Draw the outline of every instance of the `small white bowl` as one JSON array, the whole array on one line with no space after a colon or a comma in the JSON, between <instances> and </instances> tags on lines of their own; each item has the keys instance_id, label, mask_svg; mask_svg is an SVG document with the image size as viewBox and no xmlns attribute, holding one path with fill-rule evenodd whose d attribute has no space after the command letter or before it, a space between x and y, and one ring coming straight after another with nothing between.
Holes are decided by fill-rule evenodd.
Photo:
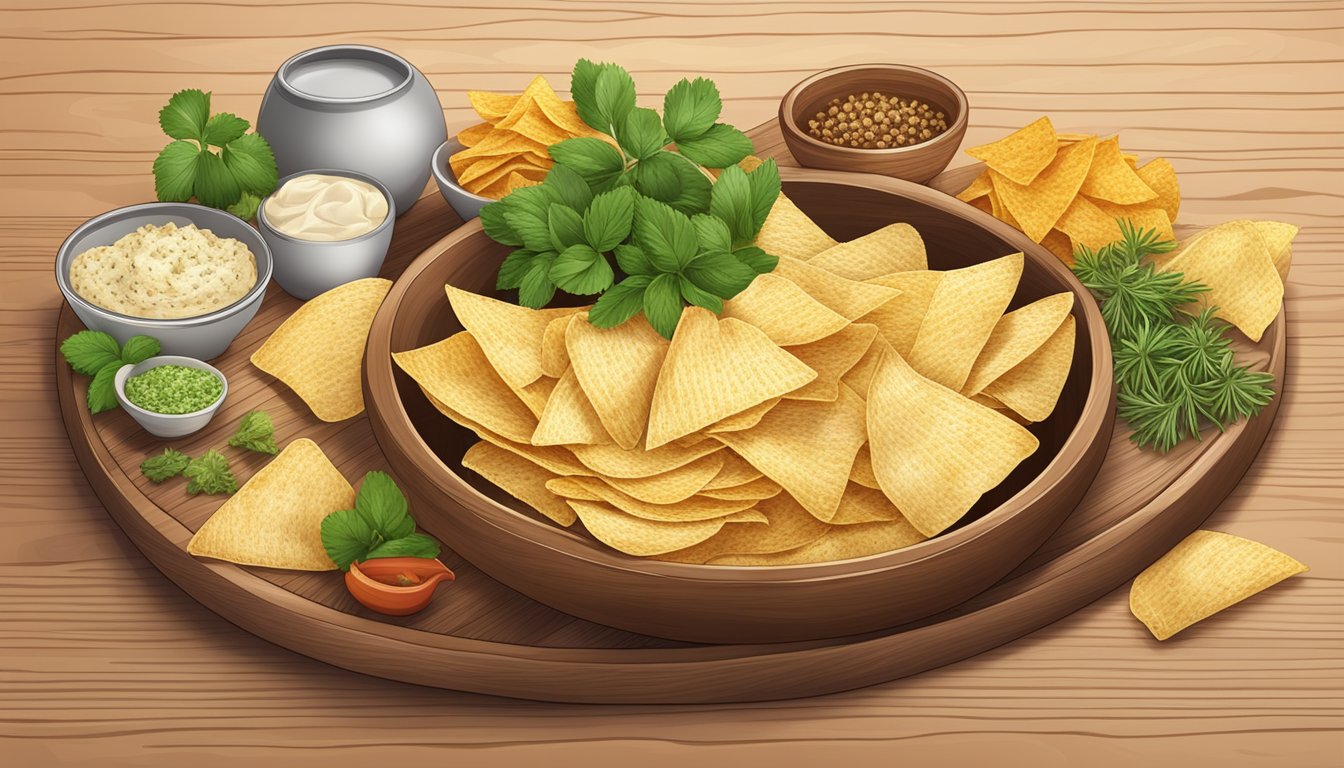
<instances>
[{"instance_id":1,"label":"small white bowl","mask_svg":"<svg viewBox=\"0 0 1344 768\"><path fill-rule=\"evenodd\" d=\"M226 399L228 392L228 382L222 372L210 365L194 358L168 355L149 358L138 364L128 364L121 367L115 375L114 386L116 397L121 407L132 416L139 425L152 435L163 438L175 438L192 434L206 427ZM220 396L207 408L194 412L182 414L160 414L137 406L126 397L125 386L127 379L157 367L171 364L208 371L220 379L222 390Z\"/></svg>"},{"instance_id":2,"label":"small white bowl","mask_svg":"<svg viewBox=\"0 0 1344 768\"><path fill-rule=\"evenodd\" d=\"M451 156L464 148L456 138L450 138L437 149L431 160L431 170L441 194L462 220L466 222L479 216L481 208L495 200L469 192L459 184L449 162Z\"/></svg>"}]
</instances>

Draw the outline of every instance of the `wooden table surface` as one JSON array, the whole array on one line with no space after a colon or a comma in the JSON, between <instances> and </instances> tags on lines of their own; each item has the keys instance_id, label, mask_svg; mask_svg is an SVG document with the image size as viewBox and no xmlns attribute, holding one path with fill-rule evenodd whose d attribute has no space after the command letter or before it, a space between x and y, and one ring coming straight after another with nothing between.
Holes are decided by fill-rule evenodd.
<instances>
[{"instance_id":1,"label":"wooden table surface","mask_svg":"<svg viewBox=\"0 0 1344 768\"><path fill-rule=\"evenodd\" d=\"M647 766L682 765L691 760L750 765L905 759L928 764L1069 765L1342 765L1344 734L1344 438L1344 184L1344 6L1337 2L998 3L752 2L478 2L454 10L418 2L324 4L283 0L188 3L5 0L0 5L0 344L0 488L0 764L19 766L331 765L337 760L455 759L468 765L600 765L630 757ZM1287 292L1291 360L1282 411L1259 460L1205 526L1264 541L1308 563L1313 570L1162 645L1128 614L1125 588L1017 643L917 678L825 698L751 705L652 707L561 706L443 692L353 675L269 645L206 611L153 570L108 518L75 464L53 399L53 332L60 300L51 272L55 248L74 225L105 209L153 198L150 162L164 143L154 115L170 93L189 86L214 91L214 108L252 118L274 67L297 50L338 41L391 48L419 66L438 90L451 130L473 121L463 93L470 88L520 90L536 71L563 89L571 62L580 56L619 61L631 70L647 105L685 73L709 75L725 95L725 119L746 128L772 117L784 90L813 70L855 62L898 61L932 67L963 85L973 106L967 147L1049 114L1061 131L1121 132L1127 151L1170 158L1181 177L1185 230L1233 218L1274 218L1301 225Z\"/></svg>"}]
</instances>

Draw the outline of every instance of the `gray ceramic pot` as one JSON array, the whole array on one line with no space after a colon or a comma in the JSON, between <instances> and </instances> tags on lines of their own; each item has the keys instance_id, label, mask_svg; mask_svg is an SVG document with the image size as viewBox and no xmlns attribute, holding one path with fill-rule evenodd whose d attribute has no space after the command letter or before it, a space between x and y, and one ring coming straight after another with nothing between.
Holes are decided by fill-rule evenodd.
<instances>
[{"instance_id":1,"label":"gray ceramic pot","mask_svg":"<svg viewBox=\"0 0 1344 768\"><path fill-rule=\"evenodd\" d=\"M57 254L55 267L57 283L66 300L87 328L108 333L123 344L134 335L148 335L159 339L162 353L209 360L221 355L257 312L261 305L272 273L272 258L266 243L258 232L241 219L227 212L191 203L156 202L131 206L107 212L91 219L75 230L62 244ZM164 225L170 222L183 226L194 224L219 236L236 239L244 243L256 258L257 281L251 291L231 305L200 316L176 319L152 319L133 317L99 307L85 300L73 290L69 277L70 266L76 256L92 247L110 245L145 224Z\"/></svg>"},{"instance_id":2,"label":"gray ceramic pot","mask_svg":"<svg viewBox=\"0 0 1344 768\"><path fill-rule=\"evenodd\" d=\"M317 168L339 168L362 172L378 179L391 191L398 216L408 210L421 194L428 180L430 157L447 136L443 113L436 93L423 75L403 58L382 49L355 45L332 45L305 51L289 59L277 70L262 100L257 127L273 149L281 177Z\"/></svg>"}]
</instances>

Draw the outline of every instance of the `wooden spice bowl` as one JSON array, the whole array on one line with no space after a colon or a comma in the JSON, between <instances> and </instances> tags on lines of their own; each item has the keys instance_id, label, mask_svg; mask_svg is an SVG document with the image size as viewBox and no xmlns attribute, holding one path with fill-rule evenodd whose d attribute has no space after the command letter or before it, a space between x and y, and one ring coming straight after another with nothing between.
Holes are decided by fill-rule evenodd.
<instances>
[{"instance_id":1,"label":"wooden spice bowl","mask_svg":"<svg viewBox=\"0 0 1344 768\"><path fill-rule=\"evenodd\" d=\"M944 170L955 156L967 128L969 105L964 92L950 80L936 73L913 66L890 64L862 64L831 69L814 74L796 85L782 98L779 110L779 123L786 145L800 165L811 168L879 174L920 183L926 182ZM889 96L912 98L937 106L946 116L948 127L946 131L928 140L914 145L880 149L865 149L833 145L814 138L808 132L808 120L825 109L831 99L877 90Z\"/></svg>"},{"instance_id":2,"label":"wooden spice bowl","mask_svg":"<svg viewBox=\"0 0 1344 768\"><path fill-rule=\"evenodd\" d=\"M442 416L391 359L391 353L431 344L461 330L443 291L444 284L504 298L494 287L498 267L508 249L488 239L478 221L471 221L426 250L398 279L372 323L365 361L365 397L374 434L409 497L418 523L495 579L545 604L583 618L643 634L688 641L724 643L773 642L846 636L911 622L964 602L1014 570L1070 514L1095 477L1109 444L1114 410L1110 345L1096 302L1059 260L1018 231L967 204L920 185L880 176L781 168L786 194L835 238L850 239L896 221L909 222L923 234L932 269L959 268L1017 251L1025 252L1024 271L1011 308L1060 291L1073 291L1078 332L1073 365L1054 414L1031 427L1041 447L975 506L957 526L932 539L904 549L851 560L777 567L710 566L656 561L623 555L594 540L577 522L571 530L558 527L460 465L461 457L477 436Z\"/></svg>"}]
</instances>

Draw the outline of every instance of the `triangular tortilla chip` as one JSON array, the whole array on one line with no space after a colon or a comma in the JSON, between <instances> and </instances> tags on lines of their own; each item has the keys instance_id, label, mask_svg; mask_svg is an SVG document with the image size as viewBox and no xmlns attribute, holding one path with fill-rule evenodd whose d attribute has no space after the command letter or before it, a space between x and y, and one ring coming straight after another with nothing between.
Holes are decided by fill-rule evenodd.
<instances>
[{"instance_id":1,"label":"triangular tortilla chip","mask_svg":"<svg viewBox=\"0 0 1344 768\"><path fill-rule=\"evenodd\" d=\"M725 451L715 451L674 469L658 474L640 478L602 477L603 481L622 493L652 504L674 504L690 497L701 491L719 472L724 464Z\"/></svg>"},{"instance_id":2,"label":"triangular tortilla chip","mask_svg":"<svg viewBox=\"0 0 1344 768\"><path fill-rule=\"evenodd\" d=\"M483 122L460 130L457 134L457 140L461 143L463 147L471 147L478 143L482 140L493 130L493 126L488 122Z\"/></svg>"},{"instance_id":3,"label":"triangular tortilla chip","mask_svg":"<svg viewBox=\"0 0 1344 768\"><path fill-rule=\"evenodd\" d=\"M1073 200L1055 225L1055 228L1067 234L1075 246L1082 245L1095 250L1121 239L1122 235L1117 220L1104 212L1094 203L1085 197L1079 196Z\"/></svg>"},{"instance_id":4,"label":"triangular tortilla chip","mask_svg":"<svg viewBox=\"0 0 1344 768\"><path fill-rule=\"evenodd\" d=\"M828 337L809 344L788 347L787 351L819 374L816 380L784 396L788 399L833 401L838 397L841 378L859 362L871 347L878 330L875 324L851 324Z\"/></svg>"},{"instance_id":5,"label":"triangular tortilla chip","mask_svg":"<svg viewBox=\"0 0 1344 768\"><path fill-rule=\"evenodd\" d=\"M636 448L644 436L657 379L670 344L649 325L642 315L611 329L598 328L588 323L586 315L580 315L566 328L565 343L572 369L603 425L617 444L626 449Z\"/></svg>"},{"instance_id":6,"label":"triangular tortilla chip","mask_svg":"<svg viewBox=\"0 0 1344 768\"><path fill-rule=\"evenodd\" d=\"M709 435L717 433L739 431L755 427L760 421L774 406L778 404L781 398L773 398L758 405L723 419L703 429L704 434Z\"/></svg>"},{"instance_id":7,"label":"triangular tortilla chip","mask_svg":"<svg viewBox=\"0 0 1344 768\"><path fill-rule=\"evenodd\" d=\"M743 484L762 477L764 475L740 457L730 451L723 451L724 462L722 468L705 486L705 490L719 489Z\"/></svg>"},{"instance_id":8,"label":"triangular tortilla chip","mask_svg":"<svg viewBox=\"0 0 1344 768\"><path fill-rule=\"evenodd\" d=\"M1136 174L1142 182L1157 194L1156 202L1166 213L1170 221L1175 222L1179 211L1181 201L1178 180L1173 167L1167 159L1157 158L1135 169Z\"/></svg>"},{"instance_id":9,"label":"triangular tortilla chip","mask_svg":"<svg viewBox=\"0 0 1344 768\"><path fill-rule=\"evenodd\" d=\"M679 446L674 443L647 450L639 447L627 450L615 445L575 445L568 447L585 467L590 469L591 473L608 479L621 478L645 478L669 472L722 449L722 445L711 439L692 446Z\"/></svg>"},{"instance_id":10,"label":"triangular tortilla chip","mask_svg":"<svg viewBox=\"0 0 1344 768\"><path fill-rule=\"evenodd\" d=\"M991 172L986 168L963 190L955 196L964 202L970 202L987 196L992 189Z\"/></svg>"},{"instance_id":11,"label":"triangular tortilla chip","mask_svg":"<svg viewBox=\"0 0 1344 768\"><path fill-rule=\"evenodd\" d=\"M1061 324L1040 347L1010 369L996 377L984 387L982 393L992 398L1030 422L1041 422L1052 413L1071 369L1075 343L1076 324L1072 315L1066 315Z\"/></svg>"},{"instance_id":12,"label":"triangular tortilla chip","mask_svg":"<svg viewBox=\"0 0 1344 768\"><path fill-rule=\"evenodd\" d=\"M452 309L462 326L472 334L488 359L490 365L511 388L517 390L527 386L542 376L542 344L547 326L552 320L572 315L584 310L577 308L557 308L536 310L477 294L447 285L446 290Z\"/></svg>"},{"instance_id":13,"label":"triangular tortilla chip","mask_svg":"<svg viewBox=\"0 0 1344 768\"><path fill-rule=\"evenodd\" d=\"M840 243L809 259L808 263L850 280L862 281L897 272L927 269L926 251L922 238L914 227L904 223L896 223L849 241Z\"/></svg>"},{"instance_id":14,"label":"triangular tortilla chip","mask_svg":"<svg viewBox=\"0 0 1344 768\"><path fill-rule=\"evenodd\" d=\"M604 503L571 499L570 504L593 537L618 551L637 556L651 556L686 548L712 537L728 523L766 523L766 516L755 510L747 510L724 517L701 521L675 522L654 521L628 515Z\"/></svg>"},{"instance_id":15,"label":"triangular tortilla chip","mask_svg":"<svg viewBox=\"0 0 1344 768\"><path fill-rule=\"evenodd\" d=\"M782 492L782 486L763 476L747 483L718 489L702 490L699 495L708 498L731 500L742 499L762 500L772 498Z\"/></svg>"},{"instance_id":16,"label":"triangular tortilla chip","mask_svg":"<svg viewBox=\"0 0 1344 768\"><path fill-rule=\"evenodd\" d=\"M614 442L607 432L593 407L581 387L571 366L559 380L541 415L531 440L533 445L591 444L596 445L610 444Z\"/></svg>"},{"instance_id":17,"label":"triangular tortilla chip","mask_svg":"<svg viewBox=\"0 0 1344 768\"><path fill-rule=\"evenodd\" d=\"M568 326L575 316L558 317L550 321L547 325L542 339L541 364L543 375L559 379L570 366L570 362L565 339Z\"/></svg>"},{"instance_id":18,"label":"triangular tortilla chip","mask_svg":"<svg viewBox=\"0 0 1344 768\"><path fill-rule=\"evenodd\" d=\"M484 120L490 123L496 123L510 112L519 100L521 95L474 90L467 90L467 97L474 111Z\"/></svg>"},{"instance_id":19,"label":"triangular tortilla chip","mask_svg":"<svg viewBox=\"0 0 1344 768\"><path fill-rule=\"evenodd\" d=\"M732 555L717 557L710 561L710 565L771 566L840 561L869 556L905 548L926 539L906 519L898 519L893 521L830 527L822 537L799 548L774 554Z\"/></svg>"},{"instance_id":20,"label":"triangular tortilla chip","mask_svg":"<svg viewBox=\"0 0 1344 768\"><path fill-rule=\"evenodd\" d=\"M1286 283L1292 260L1291 243L1299 231L1297 226L1282 222L1264 220L1251 222L1264 241L1282 281Z\"/></svg>"},{"instance_id":21,"label":"triangular tortilla chip","mask_svg":"<svg viewBox=\"0 0 1344 768\"><path fill-rule=\"evenodd\" d=\"M1045 247L1061 261L1071 267L1075 264L1072 241L1066 234L1057 229L1052 229L1039 243Z\"/></svg>"},{"instance_id":22,"label":"triangular tortilla chip","mask_svg":"<svg viewBox=\"0 0 1344 768\"><path fill-rule=\"evenodd\" d=\"M1156 231L1161 240L1175 240L1173 226L1165 211L1157 206L1156 201L1124 206L1102 200L1093 200L1093 204L1106 216L1112 220L1127 219L1139 229Z\"/></svg>"},{"instance_id":23,"label":"triangular tortilla chip","mask_svg":"<svg viewBox=\"0 0 1344 768\"><path fill-rule=\"evenodd\" d=\"M980 352L1016 291L1023 266L1023 254L1016 253L970 267L944 272L930 301L907 359L920 374L955 391L961 391Z\"/></svg>"},{"instance_id":24,"label":"triangular tortilla chip","mask_svg":"<svg viewBox=\"0 0 1344 768\"><path fill-rule=\"evenodd\" d=\"M301 438L293 441L234 494L195 533L187 547L188 553L246 565L309 571L336 570L336 566L322 546L321 521L332 512L354 508L355 490L312 440Z\"/></svg>"},{"instance_id":25,"label":"triangular tortilla chip","mask_svg":"<svg viewBox=\"0 0 1344 768\"><path fill-rule=\"evenodd\" d=\"M880 489L874 489L851 481L846 489L837 512L829 522L834 525L851 525L878 522L890 522L904 519L901 514Z\"/></svg>"},{"instance_id":26,"label":"triangular tortilla chip","mask_svg":"<svg viewBox=\"0 0 1344 768\"><path fill-rule=\"evenodd\" d=\"M804 344L828 337L847 325L849 321L820 302L796 283L774 274L763 274L756 277L748 288L724 303L722 317L738 319L759 329L774 343L781 346Z\"/></svg>"},{"instance_id":27,"label":"triangular tortilla chip","mask_svg":"<svg viewBox=\"0 0 1344 768\"><path fill-rule=\"evenodd\" d=\"M529 443L537 423L531 411L505 384L490 365L481 348L469 332L461 332L430 346L392 354L396 363L436 400L455 413L509 440L521 443Z\"/></svg>"},{"instance_id":28,"label":"triangular tortilla chip","mask_svg":"<svg viewBox=\"0 0 1344 768\"><path fill-rule=\"evenodd\" d=\"M342 421L363 412L362 365L368 333L375 315L392 284L388 279L367 278L350 282L328 291L308 301L282 323L251 356L252 364L283 382L299 396L319 419L328 422Z\"/></svg>"},{"instance_id":29,"label":"triangular tortilla chip","mask_svg":"<svg viewBox=\"0 0 1344 768\"><path fill-rule=\"evenodd\" d=\"M578 476L549 480L545 486L548 490L565 498L604 502L630 515L648 520L672 522L687 522L720 518L754 507L756 499L721 499L695 495L675 503L665 505L653 504L622 493L600 479Z\"/></svg>"},{"instance_id":30,"label":"triangular tortilla chip","mask_svg":"<svg viewBox=\"0 0 1344 768\"><path fill-rule=\"evenodd\" d=\"M878 327L880 336L902 356L907 356L914 345L921 324L937 287L943 276L943 272L926 270L892 274L869 282L901 290L900 295L876 310L862 317L859 322L873 324ZM862 395L867 388L855 388Z\"/></svg>"},{"instance_id":31,"label":"triangular tortilla chip","mask_svg":"<svg viewBox=\"0 0 1344 768\"><path fill-rule=\"evenodd\" d=\"M1217 316L1236 326L1253 341L1259 341L1265 330L1278 315L1282 307L1284 287L1266 243L1255 224L1248 221L1231 221L1216 226L1204 232L1163 267L1165 271L1183 273L1185 280L1199 282L1209 287L1209 291L1201 295L1200 302L1217 308Z\"/></svg>"},{"instance_id":32,"label":"triangular tortilla chip","mask_svg":"<svg viewBox=\"0 0 1344 768\"><path fill-rule=\"evenodd\" d=\"M726 526L710 538L694 546L661 555L657 559L675 562L704 563L717 557L730 555L766 554L791 550L816 540L829 530L829 526L819 521L787 494L781 494L773 498L758 503L755 509L766 517L767 524L763 529L759 526Z\"/></svg>"},{"instance_id":33,"label":"triangular tortilla chip","mask_svg":"<svg viewBox=\"0 0 1344 768\"><path fill-rule=\"evenodd\" d=\"M1021 362L1043 345L1060 326L1073 307L1074 295L1069 291L1049 296L1003 315L996 324L988 340L982 349L961 392L968 396L981 392L988 384Z\"/></svg>"},{"instance_id":34,"label":"triangular tortilla chip","mask_svg":"<svg viewBox=\"0 0 1344 768\"><path fill-rule=\"evenodd\" d=\"M486 441L482 441L472 446L463 456L461 466L478 474L486 480L529 506L547 518L564 527L571 526L577 518L573 511L564 500L546 489L546 482L555 476L528 460L512 452Z\"/></svg>"},{"instance_id":35,"label":"triangular tortilla chip","mask_svg":"<svg viewBox=\"0 0 1344 768\"><path fill-rule=\"evenodd\" d=\"M885 305L899 295L899 290L874 281L865 282L846 279L805 261L782 257L773 275L785 278L801 287L806 293L848 320L853 321Z\"/></svg>"},{"instance_id":36,"label":"triangular tortilla chip","mask_svg":"<svg viewBox=\"0 0 1344 768\"><path fill-rule=\"evenodd\" d=\"M1090 167L1078 192L1094 199L1104 200L1121 205L1129 205L1158 199L1158 194L1146 184L1136 172L1123 158L1119 145L1118 136L1097 142Z\"/></svg>"},{"instance_id":37,"label":"triangular tortilla chip","mask_svg":"<svg viewBox=\"0 0 1344 768\"><path fill-rule=\"evenodd\" d=\"M1057 150L1056 134L1048 117L1043 117L995 142L967 149L967 154L986 163L988 167L1017 184L1024 185L1030 184L1050 163L1055 157Z\"/></svg>"},{"instance_id":38,"label":"triangular tortilla chip","mask_svg":"<svg viewBox=\"0 0 1344 768\"><path fill-rule=\"evenodd\" d=\"M1030 185L1020 185L997 173L992 173L993 189L1020 229L1034 241L1040 242L1055 224L1077 194L1088 172L1096 145L1094 137L1062 148L1053 160Z\"/></svg>"},{"instance_id":39,"label":"triangular tortilla chip","mask_svg":"<svg viewBox=\"0 0 1344 768\"><path fill-rule=\"evenodd\" d=\"M776 200L755 240L755 245L770 254L782 257L789 257L806 260L838 243L828 235L799 209L782 192Z\"/></svg>"},{"instance_id":40,"label":"triangular tortilla chip","mask_svg":"<svg viewBox=\"0 0 1344 768\"><path fill-rule=\"evenodd\" d=\"M880 490L880 485L872 469L870 447L865 443L859 450L856 456L850 472L850 481L867 488Z\"/></svg>"}]
</instances>

